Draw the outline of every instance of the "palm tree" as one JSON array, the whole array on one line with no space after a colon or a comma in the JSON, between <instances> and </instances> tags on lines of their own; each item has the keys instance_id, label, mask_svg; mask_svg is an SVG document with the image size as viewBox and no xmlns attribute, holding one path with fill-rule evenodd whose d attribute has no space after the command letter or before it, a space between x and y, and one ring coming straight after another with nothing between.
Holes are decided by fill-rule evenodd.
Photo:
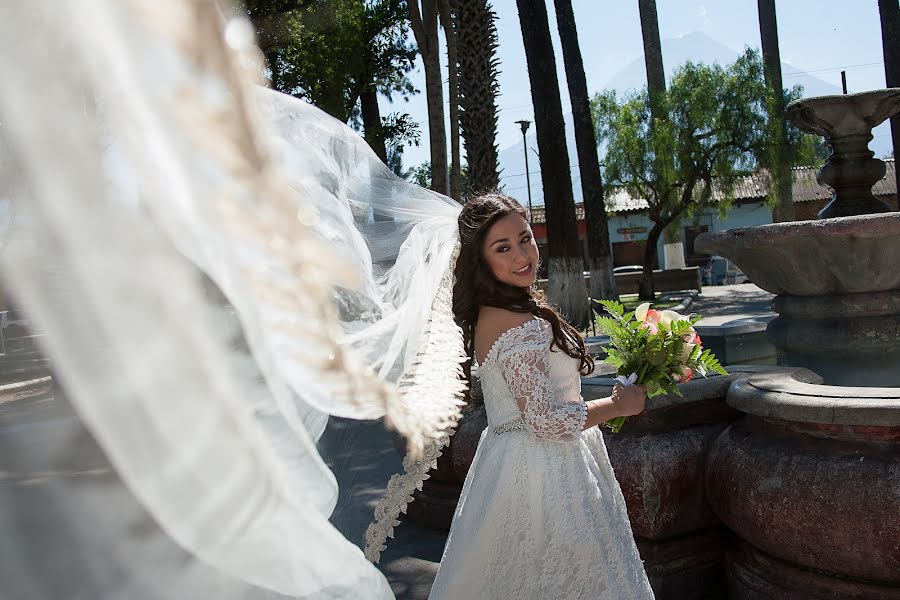
<instances>
[{"instance_id":1,"label":"palm tree","mask_svg":"<svg viewBox=\"0 0 900 600\"><path fill-rule=\"evenodd\" d=\"M457 29L457 10L455 0L440 0L440 19L445 36L448 60L448 80L451 162L449 176L449 188L450 196L459 202L461 198L461 169L460 146L459 103L459 71Z\"/></svg>"},{"instance_id":2,"label":"palm tree","mask_svg":"<svg viewBox=\"0 0 900 600\"><path fill-rule=\"evenodd\" d=\"M468 168L467 193L488 191L497 188L499 184L496 132L498 118L497 97L499 89L496 52L498 47L498 37L495 22L496 16L487 0L457 0L457 34L458 38L460 125L465 145Z\"/></svg>"},{"instance_id":3,"label":"palm tree","mask_svg":"<svg viewBox=\"0 0 900 600\"><path fill-rule=\"evenodd\" d=\"M588 248L588 263L591 275L590 297L596 299L613 299L618 297L616 289L602 182L600 172L595 131L592 119L585 75L571 0L555 0L557 23L562 47L566 76L572 109L576 143L584 205Z\"/></svg>"},{"instance_id":4,"label":"palm tree","mask_svg":"<svg viewBox=\"0 0 900 600\"><path fill-rule=\"evenodd\" d=\"M658 23L656 4L655 0L638 0L648 85L648 92L652 121L657 132L661 130L661 123L669 120L665 105L666 85ZM674 170L671 156L665 153L657 153L654 168L659 188L663 194L670 194L675 191L669 180ZM640 299L655 300L655 291L653 279L653 271L656 267L655 261L656 253L645 253L644 269L639 288ZM677 252L680 247L680 230L676 222L663 231L664 245L675 245L673 255L677 258ZM655 146L657 150L668 148L666 144L659 142ZM657 240L648 238L647 244L656 244ZM683 254L678 264L683 267Z\"/></svg>"},{"instance_id":5,"label":"palm tree","mask_svg":"<svg viewBox=\"0 0 900 600\"><path fill-rule=\"evenodd\" d=\"M549 256L547 262L549 270L548 296L574 325L584 327L588 321L587 291L583 275L583 258L578 237L570 169L566 144L564 123L554 56L546 7L544 0L517 0L517 4L529 75L536 127L544 196Z\"/></svg>"},{"instance_id":6,"label":"palm tree","mask_svg":"<svg viewBox=\"0 0 900 600\"><path fill-rule=\"evenodd\" d=\"M440 65L438 31L438 0L408 0L408 7L411 26L423 60L426 82L426 98L428 109L429 133L432 175L431 189L446 195L449 191L447 160L447 142L444 118L443 91Z\"/></svg>"},{"instance_id":7,"label":"palm tree","mask_svg":"<svg viewBox=\"0 0 900 600\"><path fill-rule=\"evenodd\" d=\"M773 180L776 201L772 213L774 222L794 221L794 210L792 192L792 180L788 153L786 124L784 117L784 99L777 26L775 0L758 0L758 11L765 81L770 95L768 106L770 134L770 147L769 170Z\"/></svg>"},{"instance_id":8,"label":"palm tree","mask_svg":"<svg viewBox=\"0 0 900 600\"><path fill-rule=\"evenodd\" d=\"M896 0L878 0L881 24L886 83L887 87L900 87L900 9ZM898 150L900 150L900 117L892 117L891 122L892 139L895 160L898 156ZM898 198L898 208L900 208L900 198Z\"/></svg>"}]
</instances>

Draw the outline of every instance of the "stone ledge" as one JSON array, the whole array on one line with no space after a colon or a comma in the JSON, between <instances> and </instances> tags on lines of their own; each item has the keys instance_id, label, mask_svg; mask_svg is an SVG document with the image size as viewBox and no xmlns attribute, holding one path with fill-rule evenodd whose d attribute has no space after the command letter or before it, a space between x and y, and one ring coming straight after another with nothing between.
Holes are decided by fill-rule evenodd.
<instances>
[{"instance_id":1,"label":"stone ledge","mask_svg":"<svg viewBox=\"0 0 900 600\"><path fill-rule=\"evenodd\" d=\"M735 381L729 390L727 400L728 405L744 413L790 421L840 425L886 426L891 427L900 426L900 388L848 387L819 385L796 377L793 373L771 372Z\"/></svg>"},{"instance_id":2,"label":"stone ledge","mask_svg":"<svg viewBox=\"0 0 900 600\"><path fill-rule=\"evenodd\" d=\"M708 336L717 337L731 336L750 333L765 332L769 322L777 316L773 313L759 316L741 318L726 322L719 325L710 325L706 326L698 324L695 328L698 334L703 338Z\"/></svg>"},{"instance_id":3,"label":"stone ledge","mask_svg":"<svg viewBox=\"0 0 900 600\"><path fill-rule=\"evenodd\" d=\"M647 409L651 411L670 406L685 404L716 398L723 398L733 383L755 375L768 373L788 375L796 380L813 384L821 383L821 377L811 371L801 368L760 365L730 365L725 368L730 372L726 377L718 375L707 378L698 378L678 386L684 396L670 395L660 395L648 400ZM596 377L582 378L582 395L586 401L609 396L615 383L614 378Z\"/></svg>"}]
</instances>

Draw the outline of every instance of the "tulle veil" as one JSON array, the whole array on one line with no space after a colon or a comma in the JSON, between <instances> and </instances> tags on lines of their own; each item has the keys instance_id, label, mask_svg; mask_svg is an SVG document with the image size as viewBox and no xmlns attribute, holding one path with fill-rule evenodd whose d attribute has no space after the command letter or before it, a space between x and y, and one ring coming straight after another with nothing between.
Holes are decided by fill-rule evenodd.
<instances>
[{"instance_id":1,"label":"tulle veil","mask_svg":"<svg viewBox=\"0 0 900 600\"><path fill-rule=\"evenodd\" d=\"M17 208L0 253L3 283L41 331L57 380L116 472L160 528L191 556L225 575L215 588L217 597L251 597L244 586L286 596L309 598L391 598L384 576L373 565L413 489L422 481L458 418L464 389L459 373L465 353L451 310L453 267L458 249L457 202L395 178L354 131L309 105L261 86L262 64L249 22L211 0L93 0L8 2L0 26L0 201ZM368 531L366 555L327 522L338 495L335 478L315 448L330 415L355 419L383 419L407 439L406 473L393 477ZM4 560L0 578L22 597L40 597L30 577L54 577L50 568ZM4 536L4 557L29 533L15 521L17 496L0 493L0 527L21 535ZM189 561L146 549L139 557L116 556L151 580L159 563ZM132 533L128 522L111 517L90 532L111 547ZM114 578L99 591L113 597L142 597L139 589ZM170 598L197 588L168 579L157 596ZM64 515L57 519L65 530L77 517ZM87 497L103 487L78 484ZM53 452L67 453L66 439Z\"/></svg>"}]
</instances>

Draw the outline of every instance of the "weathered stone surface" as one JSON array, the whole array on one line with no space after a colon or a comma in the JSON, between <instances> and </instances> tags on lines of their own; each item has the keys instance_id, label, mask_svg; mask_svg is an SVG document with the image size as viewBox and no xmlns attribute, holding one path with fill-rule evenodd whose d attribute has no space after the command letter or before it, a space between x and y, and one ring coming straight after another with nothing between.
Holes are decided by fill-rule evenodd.
<instances>
[{"instance_id":1,"label":"weathered stone surface","mask_svg":"<svg viewBox=\"0 0 900 600\"><path fill-rule=\"evenodd\" d=\"M728 580L728 599L734 600L900 600L900 588L867 583L856 580L844 580L798 567L764 554L745 543L739 543L737 549L729 554L727 562Z\"/></svg>"},{"instance_id":2,"label":"weathered stone surface","mask_svg":"<svg viewBox=\"0 0 900 600\"><path fill-rule=\"evenodd\" d=\"M704 488L704 463L709 447L729 422L724 421L717 424L702 425L651 434L641 433L606 434L605 439L611 462L629 509L629 518L635 535L650 540L663 540L720 525L719 521L706 500Z\"/></svg>"},{"instance_id":3,"label":"weathered stone surface","mask_svg":"<svg viewBox=\"0 0 900 600\"><path fill-rule=\"evenodd\" d=\"M482 433L488 424L486 410L483 404L479 403L466 408L460 421L456 432L451 438L453 470L460 485L464 481L473 461Z\"/></svg>"},{"instance_id":4,"label":"weathered stone surface","mask_svg":"<svg viewBox=\"0 0 900 600\"><path fill-rule=\"evenodd\" d=\"M769 555L798 566L838 578L852 578L871 585L900 586L900 468L900 427L861 427L848 429L845 425L805 425L777 419L748 416L730 425L712 446L707 463L707 490L716 514L745 541ZM760 574L766 581L777 583L777 574Z\"/></svg>"},{"instance_id":5,"label":"weathered stone surface","mask_svg":"<svg viewBox=\"0 0 900 600\"><path fill-rule=\"evenodd\" d=\"M772 302L772 308L782 316L803 319L854 318L879 316L900 315L900 291L888 291L824 296L776 296Z\"/></svg>"},{"instance_id":6,"label":"weathered stone surface","mask_svg":"<svg viewBox=\"0 0 900 600\"><path fill-rule=\"evenodd\" d=\"M723 554L731 542L732 534L722 526L714 528L695 532L691 535L660 541L646 540L638 537L636 541L656 600L705 600L725 598L726 579L723 567Z\"/></svg>"},{"instance_id":7,"label":"weathered stone surface","mask_svg":"<svg viewBox=\"0 0 900 600\"><path fill-rule=\"evenodd\" d=\"M739 266L754 284L774 294L796 296L819 296L900 290L900 213L888 213L811 221L780 223L703 234L696 239L695 248L701 253L725 256Z\"/></svg>"},{"instance_id":8,"label":"weathered stone surface","mask_svg":"<svg viewBox=\"0 0 900 600\"><path fill-rule=\"evenodd\" d=\"M799 380L791 374L777 371L757 374L749 378L733 383L727 397L727 402L730 406L747 414L797 423L811 423L835 425L873 427L900 427L900 388L854 387L843 387L817 384L813 382Z\"/></svg>"}]
</instances>

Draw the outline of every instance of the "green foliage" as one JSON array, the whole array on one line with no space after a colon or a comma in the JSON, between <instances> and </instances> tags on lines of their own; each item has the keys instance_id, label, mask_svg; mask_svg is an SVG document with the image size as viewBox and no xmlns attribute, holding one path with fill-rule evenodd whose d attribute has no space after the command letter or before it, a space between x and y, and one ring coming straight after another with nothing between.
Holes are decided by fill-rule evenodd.
<instances>
[{"instance_id":1,"label":"green foliage","mask_svg":"<svg viewBox=\"0 0 900 600\"><path fill-rule=\"evenodd\" d=\"M648 398L663 394L682 395L676 384L680 380L689 379L693 372L705 377L710 373L727 374L715 356L697 342L692 349L686 344L696 341L694 326L700 319L698 315L684 316L669 312L669 316L676 316L672 321L661 321L655 331L617 301L601 300L601 304L609 316L597 318L598 328L610 338L606 353L605 362L616 368L616 374L622 376L636 375L636 383L646 385ZM624 422L624 417L606 423L614 431L618 431ZM681 371L686 368L691 370L691 375L685 376Z\"/></svg>"},{"instance_id":2,"label":"green foliage","mask_svg":"<svg viewBox=\"0 0 900 600\"><path fill-rule=\"evenodd\" d=\"M397 175L406 178L412 173L412 169L404 171L402 165L402 156L407 144L418 146L420 142L420 136L419 125L406 113L392 113L382 119L382 132L386 140L387 162L388 167Z\"/></svg>"},{"instance_id":3,"label":"green foliage","mask_svg":"<svg viewBox=\"0 0 900 600\"><path fill-rule=\"evenodd\" d=\"M258 37L268 63L273 88L307 100L345 122L349 119L362 91L374 84L378 91L389 96L398 93L405 97L416 92L406 75L413 67L417 50L409 42L409 26L406 3L401 0L244 0L247 12L256 27Z\"/></svg>"},{"instance_id":4,"label":"green foliage","mask_svg":"<svg viewBox=\"0 0 900 600\"><path fill-rule=\"evenodd\" d=\"M664 226L696 213L713 202L712 182L723 199L716 204L723 217L730 206L737 177L765 165L772 137L766 107L771 100L764 81L762 62L757 52L748 48L734 63L726 67L688 62L678 68L662 101L662 112L667 118L652 120L647 90L625 95L620 101L612 89L596 95L591 104L599 143L606 144L606 154L602 164L603 176L611 186L624 186L631 195L648 200L650 218ZM791 126L787 129L792 164L814 164L823 147ZM799 96L803 89L796 87L786 92L786 102Z\"/></svg>"},{"instance_id":5,"label":"green foliage","mask_svg":"<svg viewBox=\"0 0 900 600\"><path fill-rule=\"evenodd\" d=\"M431 164L428 160L419 165L399 174L406 179L410 180L422 187L430 189L431 181ZM461 188L465 190L467 189L469 178L469 166L465 163L461 165L460 174L460 178Z\"/></svg>"},{"instance_id":6,"label":"green foliage","mask_svg":"<svg viewBox=\"0 0 900 600\"><path fill-rule=\"evenodd\" d=\"M406 173L405 178L409 179L418 185L426 189L430 188L431 182L431 165L430 161L426 161L418 166L411 169Z\"/></svg>"}]
</instances>

